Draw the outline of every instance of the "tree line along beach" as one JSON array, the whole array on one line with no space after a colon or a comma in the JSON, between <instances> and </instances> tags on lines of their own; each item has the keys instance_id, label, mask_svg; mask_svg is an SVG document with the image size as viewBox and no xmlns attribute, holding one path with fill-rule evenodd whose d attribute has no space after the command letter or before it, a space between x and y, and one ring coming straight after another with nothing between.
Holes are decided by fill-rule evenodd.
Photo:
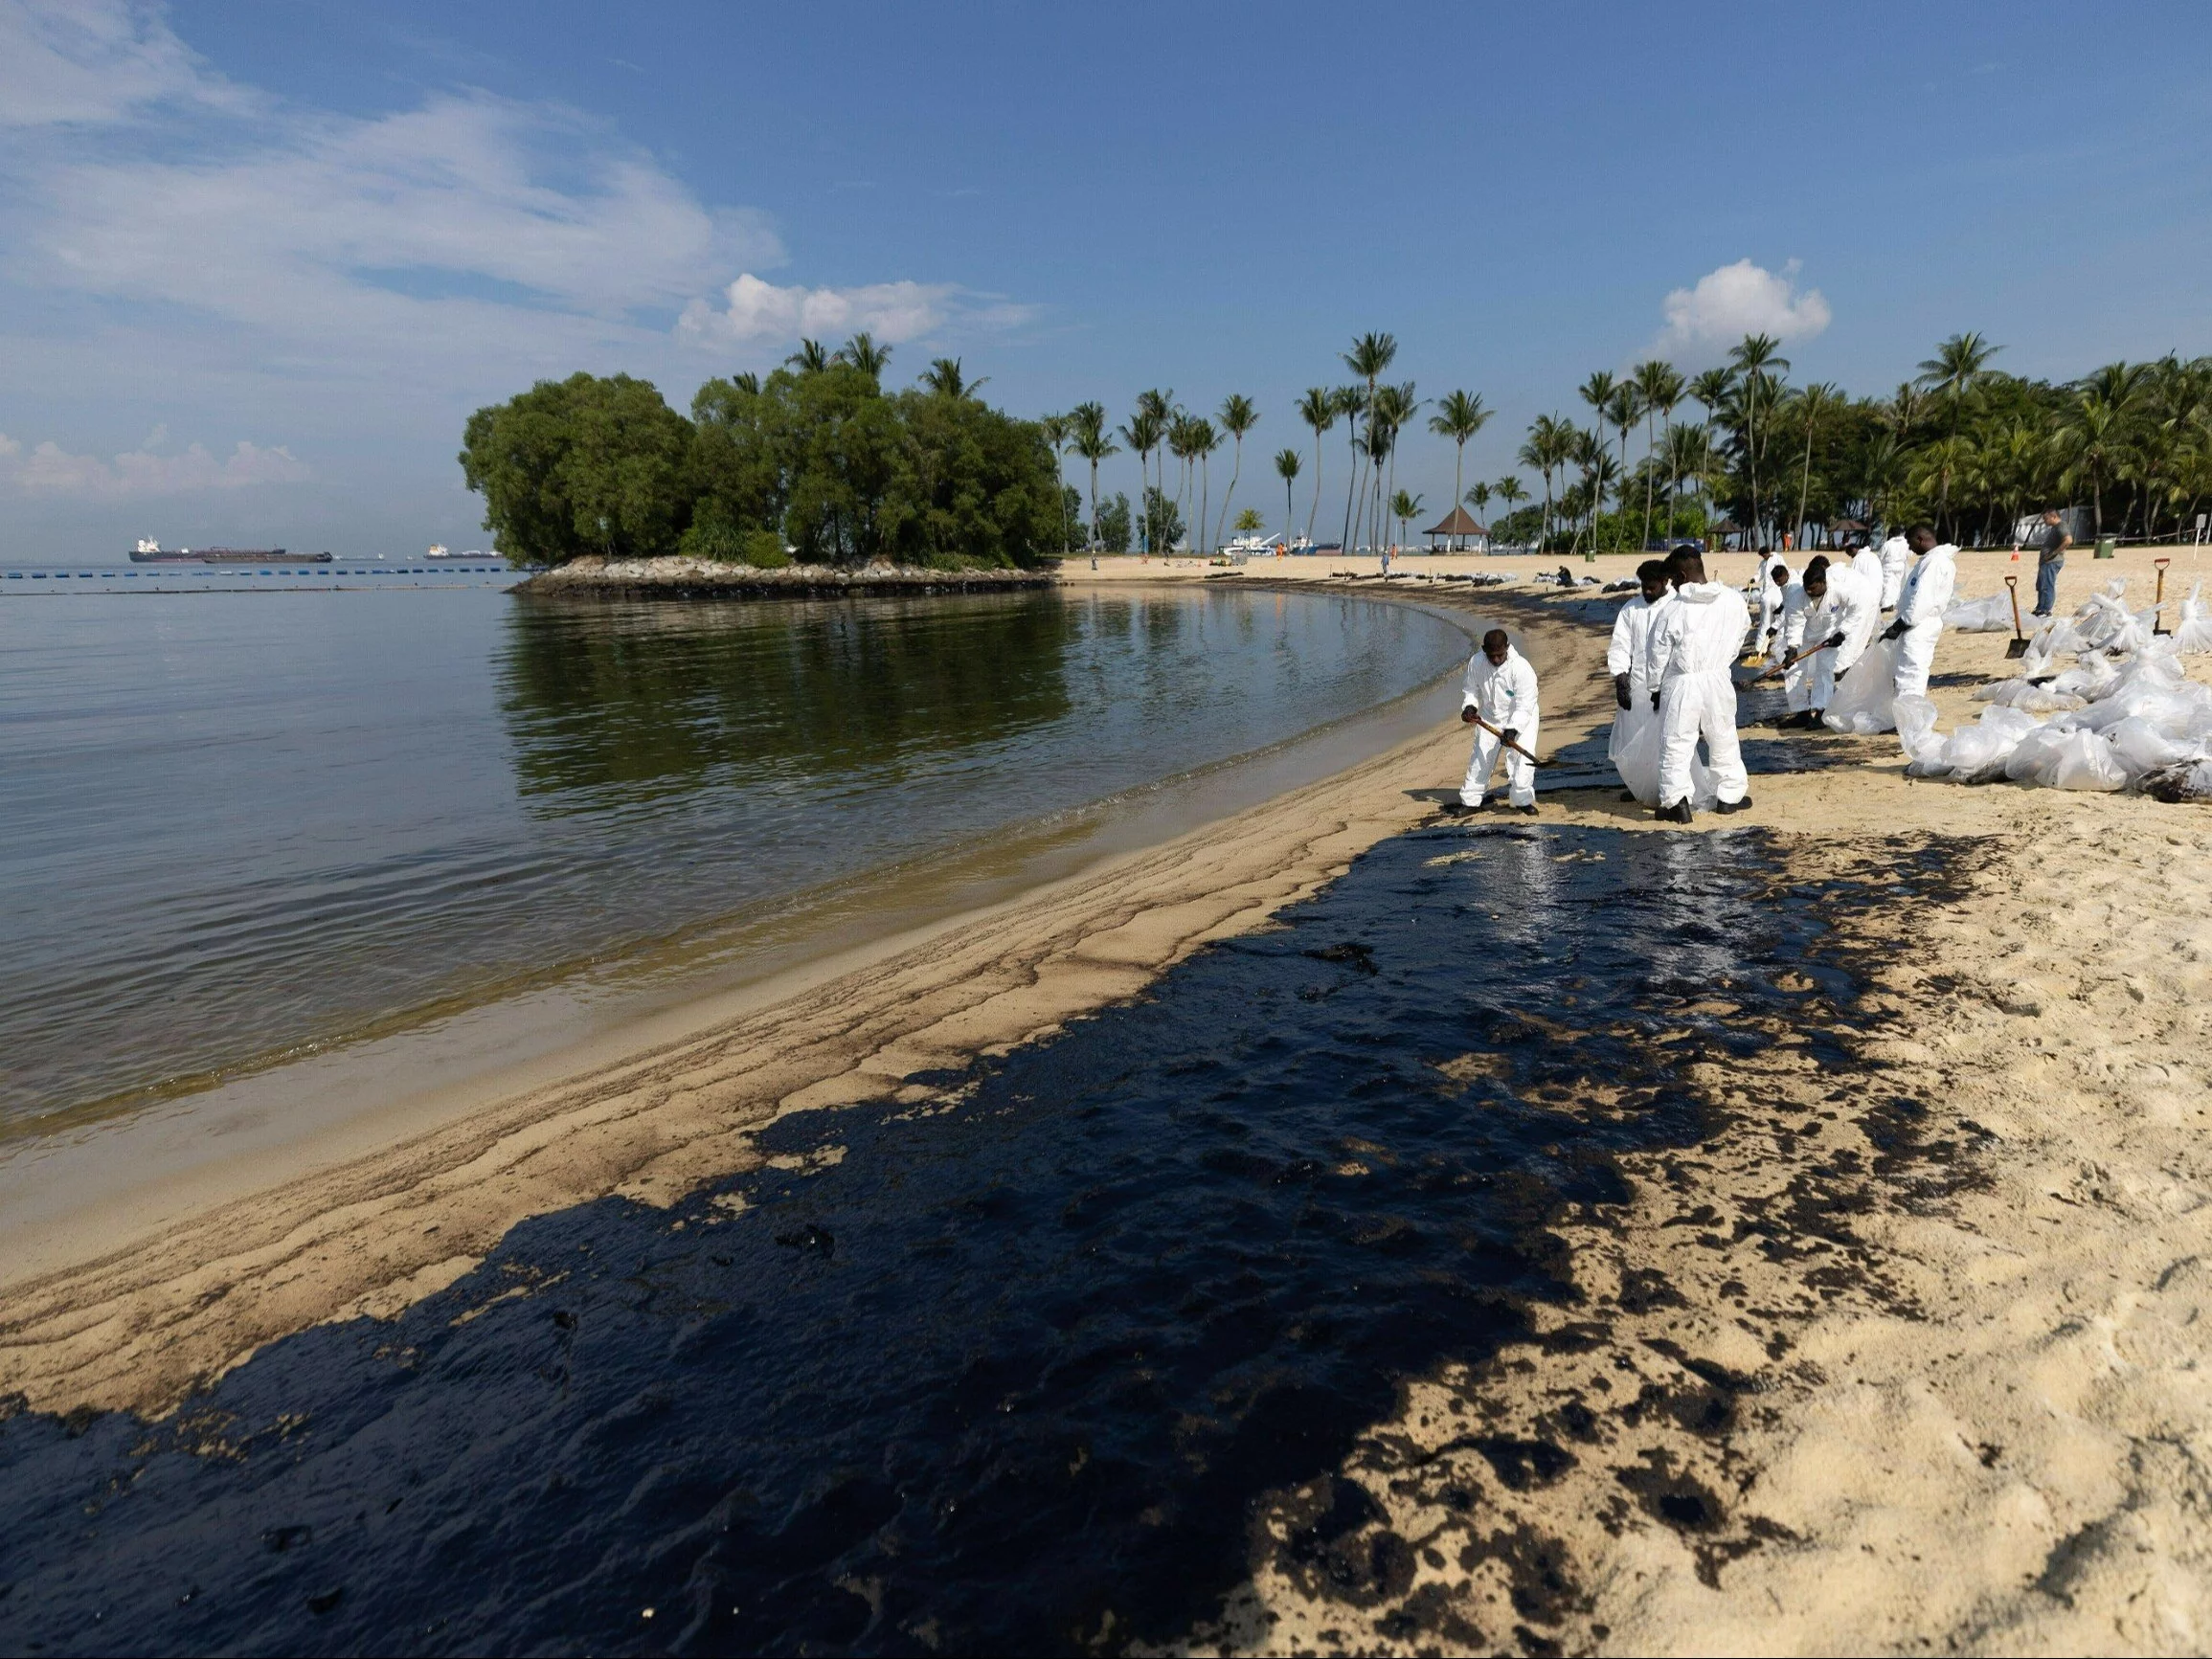
<instances>
[{"instance_id":1,"label":"tree line along beach","mask_svg":"<svg viewBox=\"0 0 2212 1659\"><path fill-rule=\"evenodd\" d=\"M1696 423L1657 374L1585 390L1606 431L1530 433L1532 491L1484 530L1568 571L1462 553L1400 563L1348 553L1209 566L1229 508L1205 435L1164 396L1135 514L1060 479L1050 430L990 411L953 363L896 394L865 339L746 384L711 382L686 421L640 381L553 382L471 422L465 461L508 551L634 592L651 562L1005 579L1052 577L1068 593L1208 581L1258 596L1342 592L1512 632L1544 686L1539 812L1531 820L1443 819L1468 738L1446 721L1298 789L894 941L792 995L627 1044L423 1132L313 1161L262 1190L83 1230L10 1287L0 1329L1 1454L40 1499L11 1530L0 1629L62 1651L103 1638L83 1576L102 1547L128 1566L100 1591L179 1639L277 1645L463 1614L409 1552L488 1524L464 1494L373 1439L396 1401L422 1424L504 1413L516 1446L608 1447L500 1491L512 1532L481 1560L509 1594L459 1645L516 1646L553 1626L653 1647L673 1616L701 1642L908 1648L937 1638L1242 1650L2201 1648L2207 1625L2203 1429L2205 823L2194 803L1912 776L1895 735L1745 727L1751 810L1682 831L1620 801L1602 751L1614 703L1605 636L1650 539L1768 540L1930 516L1960 542L1958 594L1998 595L2027 510L2087 494L2089 536L2185 530L2205 479L2164 411L2206 407L2202 365L2170 364L2059 388L2007 378L1964 336L1930 358L1928 385L1876 405L1785 386L1774 347L1750 342ZM837 1479L687 1418L668 1386L696 1348L727 1373L754 1339L808 1340L797 1312L838 1311L837 1343L760 1410L829 1384L869 1402L905 1398L879 1343L939 1294L959 1334L914 1326L915 1415L839 1450L898 1477ZM1391 458L1422 407L1374 335L1347 352L1351 408L1326 388L1272 528L1319 524L1325 460L1349 549L1403 539ZM555 1625L531 1624L532 1563L557 1559L560 1478L642 1520L619 1563L582 1568ZM2062 617L2116 577L2138 611L2163 574L2175 611L2197 573L2192 545L2080 547L2059 578ZM2018 677L2004 630L1943 633L1929 699L1945 729L1977 717L1975 691ZM1086 1311L1067 1238L1097 1245L1109 1306ZM1088 1512L1135 1565L1080 1566ZM1117 439L1082 410L1064 438L1087 463ZM1714 579L1746 587L1757 553L1715 547ZM959 1147L982 1178L929 1174L932 1144ZM234 1548L204 1521L222 1503L254 1519ZM1480 414L1471 395L1436 415L1443 442ZM1077 1356L1115 1384L1095 1395L1066 1376ZM935 1589L897 1565L925 1539ZM1173 1364L1135 1359L1149 1321Z\"/></svg>"}]
</instances>

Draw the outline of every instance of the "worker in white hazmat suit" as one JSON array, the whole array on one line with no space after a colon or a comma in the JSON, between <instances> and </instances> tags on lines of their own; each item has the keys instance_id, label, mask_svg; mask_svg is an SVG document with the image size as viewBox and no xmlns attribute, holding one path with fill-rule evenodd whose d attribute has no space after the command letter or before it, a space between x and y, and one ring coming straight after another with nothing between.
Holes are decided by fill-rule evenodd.
<instances>
[{"instance_id":1,"label":"worker in white hazmat suit","mask_svg":"<svg viewBox=\"0 0 2212 1659\"><path fill-rule=\"evenodd\" d=\"M1651 705L1650 646L1652 632L1665 606L1673 601L1666 562L1655 559L1643 562L1636 571L1641 592L1625 602L1617 614L1608 650L1607 666L1614 683L1617 707L1609 742L1608 756L1618 771L1625 749L1658 717ZM1623 789L1620 799L1630 802L1637 798L1634 789Z\"/></svg>"},{"instance_id":2,"label":"worker in white hazmat suit","mask_svg":"<svg viewBox=\"0 0 2212 1659\"><path fill-rule=\"evenodd\" d=\"M1901 639L1895 673L1895 689L1898 696L1925 697L1945 614L1955 589L1955 545L1938 542L1932 527L1923 524L1913 526L1907 538L1917 558L1899 591L1895 619L1882 637Z\"/></svg>"},{"instance_id":3,"label":"worker in white hazmat suit","mask_svg":"<svg viewBox=\"0 0 2212 1659\"><path fill-rule=\"evenodd\" d=\"M1802 586L1814 607L1805 617L1801 641L1784 658L1789 662L1804 661L1810 676L1806 699L1815 721L1834 698L1836 682L1861 660L1873 639L1879 622L1879 570L1871 577L1862 572L1856 562L1832 567L1817 557L1807 568Z\"/></svg>"},{"instance_id":4,"label":"worker in white hazmat suit","mask_svg":"<svg viewBox=\"0 0 2212 1659\"><path fill-rule=\"evenodd\" d=\"M1820 711L1812 705L1813 668L1802 653L1811 617L1825 597L1825 589L1817 594L1807 590L1814 573L1809 564L1804 574L1785 587L1776 637L1776 652L1786 665L1782 677L1789 712L1775 724L1783 729L1817 726ZM1825 560L1821 564L1824 578Z\"/></svg>"},{"instance_id":5,"label":"worker in white hazmat suit","mask_svg":"<svg viewBox=\"0 0 2212 1659\"><path fill-rule=\"evenodd\" d=\"M1502 753L1511 808L1532 816L1536 813L1534 762L1520 751L1534 751L1539 729L1539 689L1534 668L1512 647L1503 630L1494 629L1484 635L1480 649L1470 659L1463 685L1462 721L1477 725L1472 755L1460 791L1459 806L1467 811L1482 806L1491 773Z\"/></svg>"},{"instance_id":6,"label":"worker in white hazmat suit","mask_svg":"<svg viewBox=\"0 0 2212 1659\"><path fill-rule=\"evenodd\" d=\"M1882 608L1885 611L1894 611L1902 586L1911 560L1911 547L1904 534L1893 534L1885 539L1879 550L1883 572Z\"/></svg>"},{"instance_id":7,"label":"worker in white hazmat suit","mask_svg":"<svg viewBox=\"0 0 2212 1659\"><path fill-rule=\"evenodd\" d=\"M1658 817L1683 824L1691 821L1691 764L1702 738L1716 785L1719 813L1733 813L1749 806L1748 780L1736 735L1736 693L1730 672L1750 619L1743 595L1733 588L1707 580L1702 555L1683 548L1668 560L1676 596L1655 629L1651 657L1663 736Z\"/></svg>"},{"instance_id":8,"label":"worker in white hazmat suit","mask_svg":"<svg viewBox=\"0 0 2212 1659\"><path fill-rule=\"evenodd\" d=\"M1770 550L1762 558L1756 572L1752 599L1757 615L1753 637L1748 654L1763 663L1772 661L1777 650L1776 633L1778 629L1783 594L1790 581L1790 570L1777 554Z\"/></svg>"},{"instance_id":9,"label":"worker in white hazmat suit","mask_svg":"<svg viewBox=\"0 0 2212 1659\"><path fill-rule=\"evenodd\" d=\"M1850 566L1874 600L1878 616L1882 608L1882 596L1886 585L1886 569L1880 552L1869 545L1864 537L1855 535L1851 540Z\"/></svg>"}]
</instances>

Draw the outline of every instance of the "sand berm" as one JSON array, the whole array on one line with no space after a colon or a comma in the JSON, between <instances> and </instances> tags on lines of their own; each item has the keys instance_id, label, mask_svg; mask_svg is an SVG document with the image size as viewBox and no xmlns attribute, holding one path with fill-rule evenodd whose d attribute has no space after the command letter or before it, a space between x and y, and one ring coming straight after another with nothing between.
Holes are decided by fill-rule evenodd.
<instances>
[{"instance_id":1,"label":"sand berm","mask_svg":"<svg viewBox=\"0 0 2212 1659\"><path fill-rule=\"evenodd\" d=\"M1581 1298L1487 1363L1412 1381L1340 1468L1419 1558L1410 1581L1371 1586L1266 1567L1189 1646L1204 1650L2202 1651L2212 1636L2212 1156L2206 1154L2212 814L2142 798L1909 781L1890 740L1859 740L1846 767L1754 778L1755 808L1720 825L1764 827L1809 884L1774 903L1823 905L1873 985L1842 1029L1849 1087L1784 1030L1749 1065L1700 1071L1715 1129L1704 1143L1624 1159L1632 1199L1555 1226ZM758 1161L756 1132L782 1113L927 1088L907 1079L1019 1044L1140 988L1206 942L1260 926L1383 837L1428 818L1463 763L1465 737L1453 725L1250 812L990 909L790 1001L506 1102L429 1134L197 1215L99 1257L0 1287L0 1390L45 1411L124 1406L159 1414L267 1342L319 1321L388 1313L459 1278L518 1220L616 1192L654 1202ZM1420 599L1482 611L1516 628L1546 682L1546 748L1580 742L1610 718L1601 630L1559 597L1429 584ZM1972 715L1971 684L2003 671L2001 635L1949 636L1937 662L1944 725ZM1595 788L1546 795L1541 821L1674 835ZM1482 1449L1550 1439L1564 1401L1607 1402L1580 1415L1570 1461L1524 1468ZM2065 602L2148 557L2068 570ZM1960 593L1980 594L2009 567L1970 556ZM1113 560L1100 580L1199 575ZM1944 882L1901 883L1905 862L1934 859Z\"/></svg>"}]
</instances>

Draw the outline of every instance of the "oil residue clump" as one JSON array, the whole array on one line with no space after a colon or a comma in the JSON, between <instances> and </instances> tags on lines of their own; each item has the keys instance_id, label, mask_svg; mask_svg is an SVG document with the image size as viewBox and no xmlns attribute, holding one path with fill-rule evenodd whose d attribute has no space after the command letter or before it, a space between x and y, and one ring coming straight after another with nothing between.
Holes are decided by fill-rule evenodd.
<instances>
[{"instance_id":1,"label":"oil residue clump","mask_svg":"<svg viewBox=\"0 0 2212 1659\"><path fill-rule=\"evenodd\" d=\"M1761 902L1775 856L1756 831L1691 838L1487 825L1417 831L1382 843L1271 930L1209 947L1162 977L1144 998L943 1084L938 1101L797 1114L765 1132L770 1167L695 1193L670 1212L611 1199L523 1223L476 1272L395 1320L319 1328L272 1346L166 1421L17 1411L0 1426L0 1644L14 1651L1058 1650L1174 1638L1245 1578L1268 1494L1325 1476L1411 1378L1489 1354L1562 1286L1547 1219L1624 1197L1617 1154L1697 1137L1704 1112L1682 1080L1687 1063L1762 1042L1760 1020L1849 986L1806 950L1816 927L1802 908ZM1389 1588L1387 1538L1346 1566L1331 1542L1356 1523L1325 1506L1292 1537L1355 1599ZM1720 991L1728 1023L1698 1009Z\"/></svg>"}]
</instances>

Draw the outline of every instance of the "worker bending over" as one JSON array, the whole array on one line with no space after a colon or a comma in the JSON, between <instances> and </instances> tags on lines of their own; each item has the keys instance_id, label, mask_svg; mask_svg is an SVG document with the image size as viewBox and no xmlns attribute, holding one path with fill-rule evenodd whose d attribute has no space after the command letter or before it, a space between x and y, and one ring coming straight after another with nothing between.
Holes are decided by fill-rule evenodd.
<instances>
[{"instance_id":1,"label":"worker bending over","mask_svg":"<svg viewBox=\"0 0 2212 1659\"><path fill-rule=\"evenodd\" d=\"M1536 814L1534 751L1539 728L1539 690L1533 667L1512 647L1503 630L1494 629L1484 635L1480 649L1471 657L1463 684L1462 721L1477 725L1472 755L1459 795L1460 808L1470 810L1481 807L1492 770L1502 751L1511 808L1529 815Z\"/></svg>"},{"instance_id":2,"label":"worker bending over","mask_svg":"<svg viewBox=\"0 0 2212 1659\"><path fill-rule=\"evenodd\" d=\"M1805 617L1802 642L1786 654L1785 662L1806 661L1809 677L1806 699L1811 717L1794 724L1815 725L1833 699L1836 682L1861 660L1873 639L1879 622L1880 572L1862 573L1856 560L1846 566L1831 566L1817 557L1807 567L1803 586L1812 608Z\"/></svg>"},{"instance_id":3,"label":"worker bending over","mask_svg":"<svg viewBox=\"0 0 2212 1659\"><path fill-rule=\"evenodd\" d=\"M1749 806L1748 780L1736 735L1736 697L1731 672L1749 622L1748 605L1738 590L1707 580L1701 554L1684 547L1667 561L1675 594L1656 625L1651 655L1656 705L1663 727L1658 818L1681 823L1691 822L1691 764L1702 737L1716 782L1720 813L1733 813Z\"/></svg>"},{"instance_id":4,"label":"worker bending over","mask_svg":"<svg viewBox=\"0 0 2212 1659\"><path fill-rule=\"evenodd\" d=\"M1899 590L1895 619L1883 637L1901 639L1894 679L1895 695L1925 697L1945 613L1952 600L1955 585L1955 546L1938 541L1933 527L1924 523L1911 527L1907 540L1917 559Z\"/></svg>"}]
</instances>

